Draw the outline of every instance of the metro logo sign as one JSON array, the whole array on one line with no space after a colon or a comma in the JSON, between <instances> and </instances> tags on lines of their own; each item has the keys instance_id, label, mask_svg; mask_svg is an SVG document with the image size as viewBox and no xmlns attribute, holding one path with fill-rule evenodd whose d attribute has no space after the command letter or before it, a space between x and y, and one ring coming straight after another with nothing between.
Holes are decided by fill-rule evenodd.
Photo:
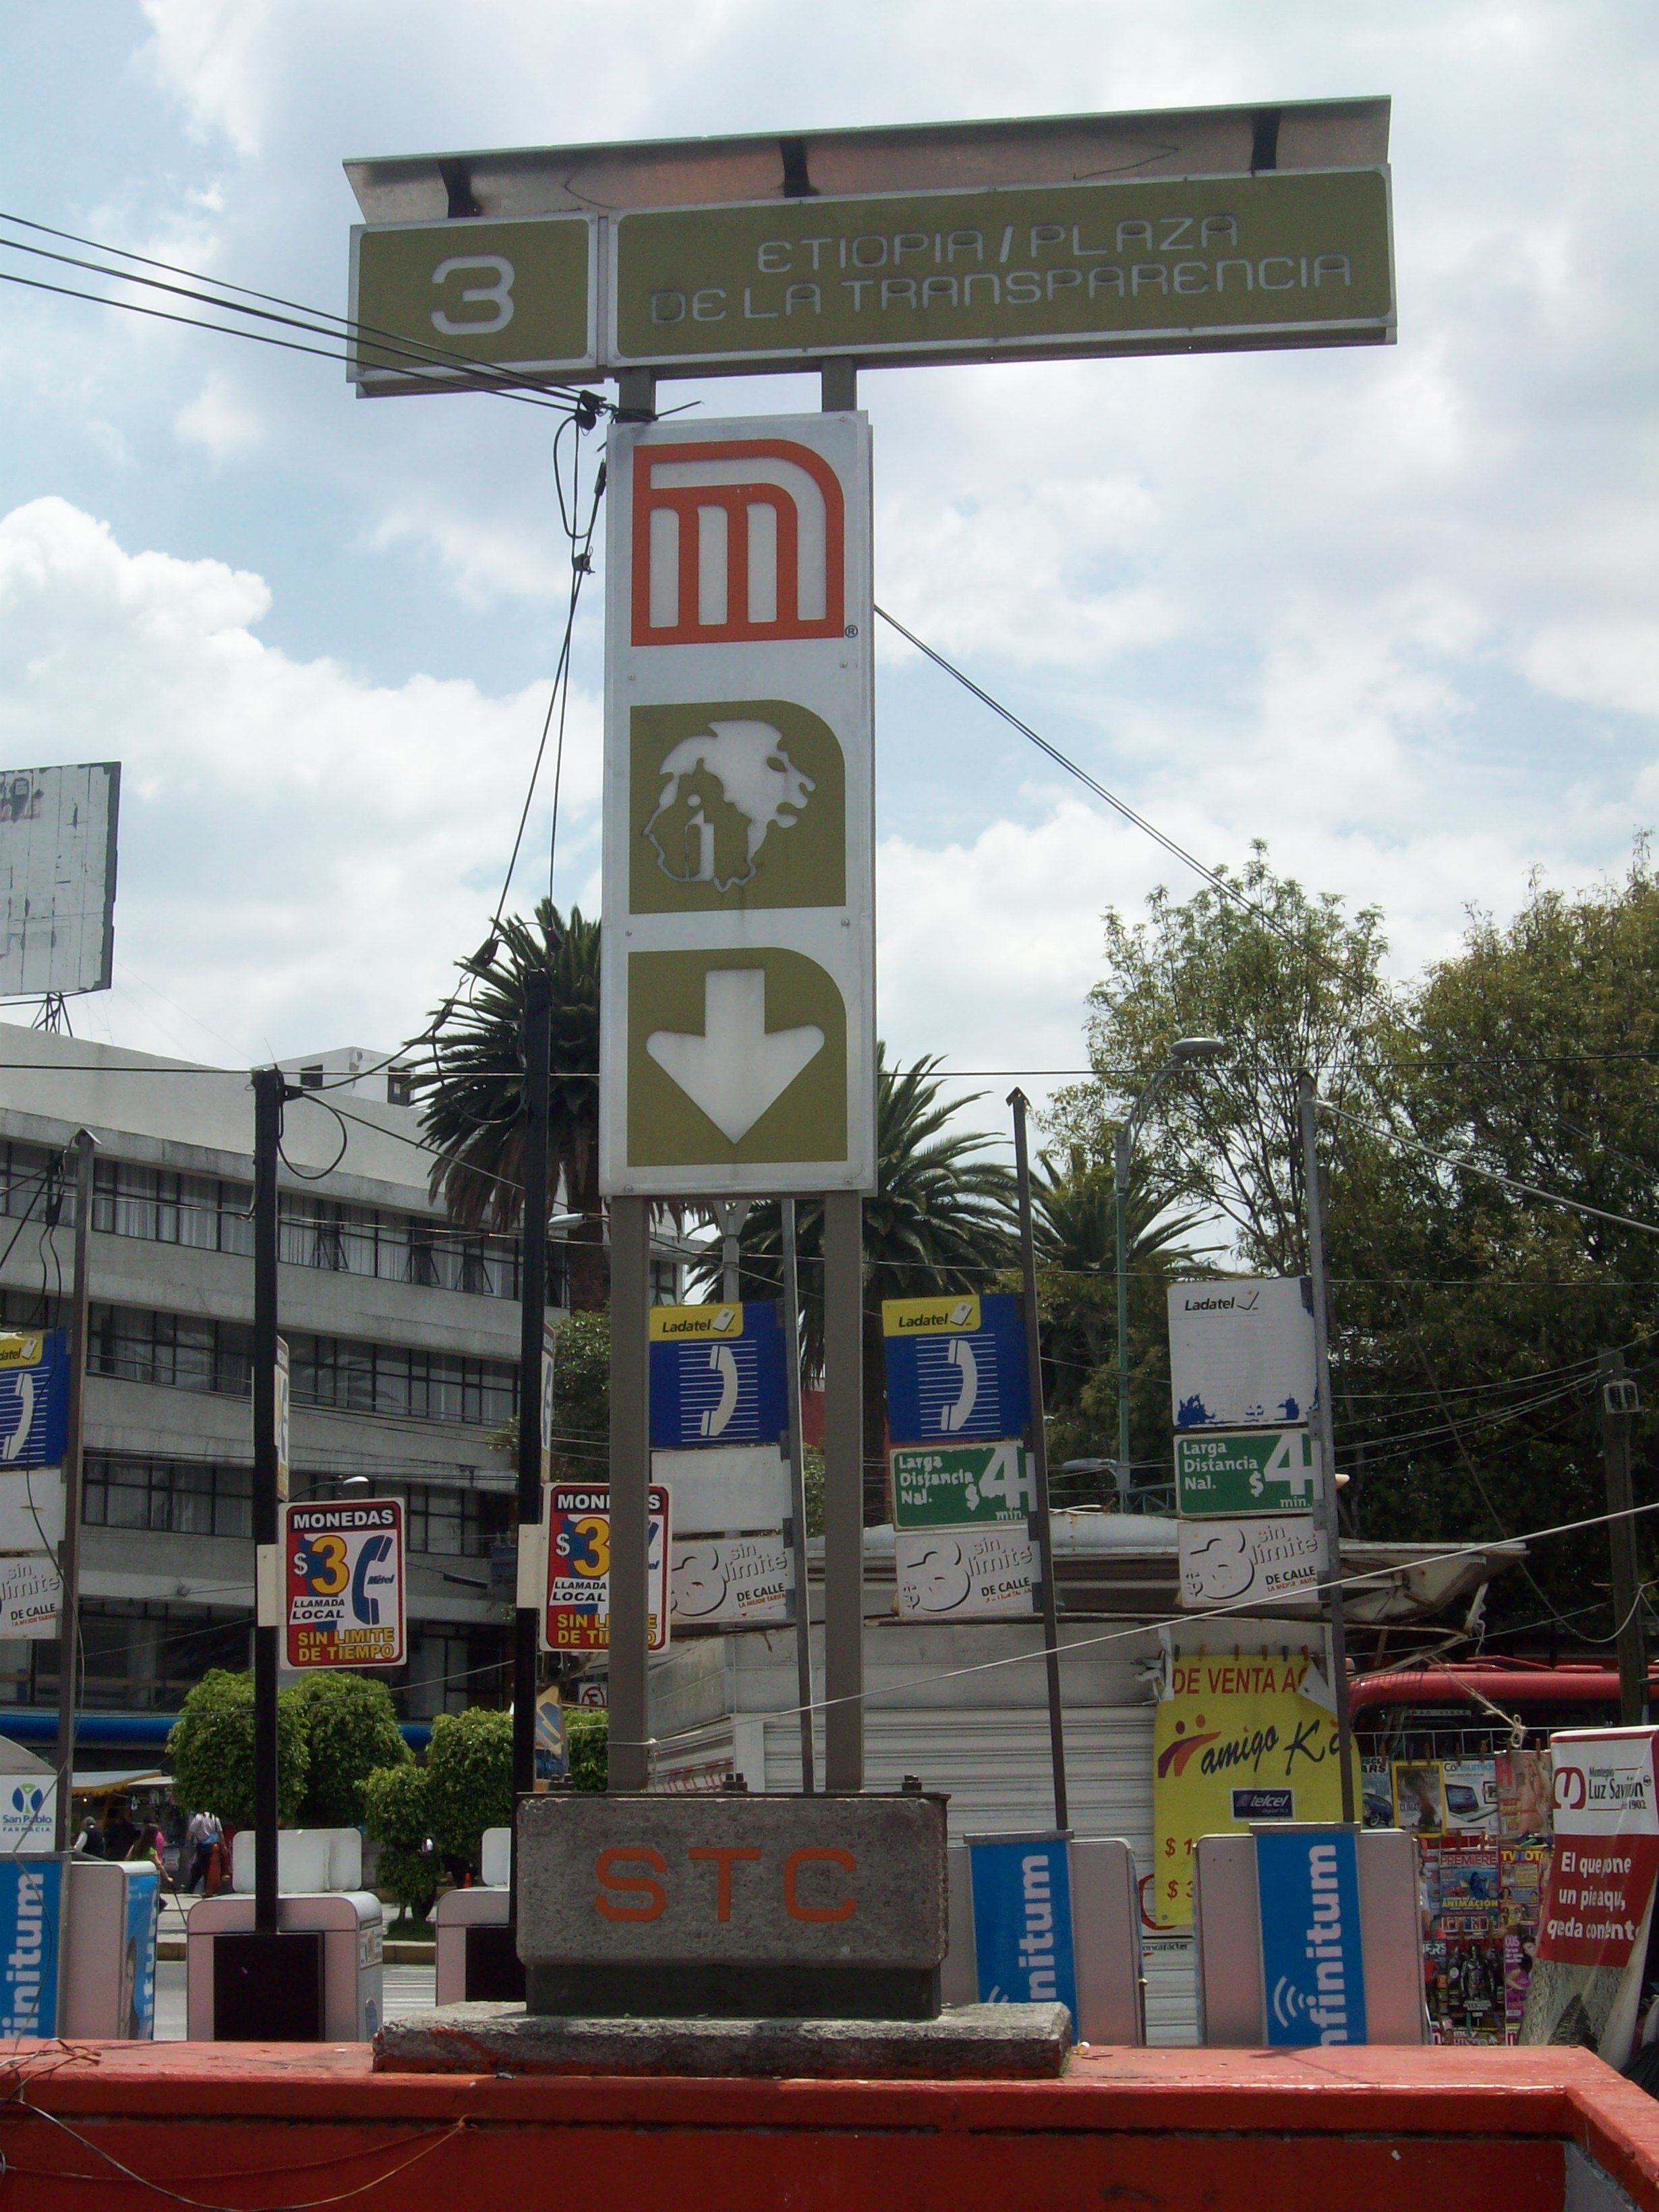
<instances>
[{"instance_id":1,"label":"metro logo sign","mask_svg":"<svg viewBox=\"0 0 1659 2212\"><path fill-rule=\"evenodd\" d=\"M717 439L690 423L617 424L608 447L612 514L608 570L604 898L609 944L601 994L601 1188L609 1194L808 1194L874 1188L873 695L870 439L865 417L848 412L743 419Z\"/></svg>"},{"instance_id":2,"label":"metro logo sign","mask_svg":"<svg viewBox=\"0 0 1659 2212\"><path fill-rule=\"evenodd\" d=\"M776 438L686 443L641 450L635 458L633 495L632 641L635 646L741 642L841 636L845 626L845 502L839 478L821 456L802 443Z\"/></svg>"}]
</instances>

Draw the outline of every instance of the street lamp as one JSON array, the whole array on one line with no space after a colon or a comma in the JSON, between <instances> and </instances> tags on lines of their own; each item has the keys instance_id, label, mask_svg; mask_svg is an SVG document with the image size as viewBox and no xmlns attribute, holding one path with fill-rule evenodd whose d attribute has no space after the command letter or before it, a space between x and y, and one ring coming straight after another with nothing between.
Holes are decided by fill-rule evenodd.
<instances>
[{"instance_id":1,"label":"street lamp","mask_svg":"<svg viewBox=\"0 0 1659 2212\"><path fill-rule=\"evenodd\" d=\"M1114 1166L1115 1175L1118 1387L1118 1460L1116 1477L1121 1499L1127 1505L1132 1478L1130 1451L1127 1205L1131 1167L1135 1143L1147 1113L1168 1079L1190 1066L1213 1064L1225 1058L1228 1048L1224 1041L1210 1036L1178 1038L1170 1048L1168 1059L1140 1091L1115 1134Z\"/></svg>"}]
</instances>

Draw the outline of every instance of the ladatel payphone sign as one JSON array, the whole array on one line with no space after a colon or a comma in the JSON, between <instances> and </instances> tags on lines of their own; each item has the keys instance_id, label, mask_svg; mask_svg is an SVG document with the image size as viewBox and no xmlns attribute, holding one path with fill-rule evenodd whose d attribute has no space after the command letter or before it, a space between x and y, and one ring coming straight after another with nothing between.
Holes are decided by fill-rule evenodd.
<instances>
[{"instance_id":1,"label":"ladatel payphone sign","mask_svg":"<svg viewBox=\"0 0 1659 2212\"><path fill-rule=\"evenodd\" d=\"M609 446L613 543L608 579L605 898L613 945L603 975L601 1182L607 1192L671 1194L873 1188L874 1158L872 676L869 434L865 417L850 413L732 422L713 438L703 425L618 425Z\"/></svg>"}]
</instances>

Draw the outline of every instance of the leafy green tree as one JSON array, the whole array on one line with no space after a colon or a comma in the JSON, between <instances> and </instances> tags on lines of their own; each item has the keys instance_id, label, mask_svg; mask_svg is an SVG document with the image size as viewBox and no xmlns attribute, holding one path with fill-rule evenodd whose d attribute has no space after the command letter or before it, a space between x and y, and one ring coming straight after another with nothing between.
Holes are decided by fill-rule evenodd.
<instances>
[{"instance_id":1,"label":"leafy green tree","mask_svg":"<svg viewBox=\"0 0 1659 2212\"><path fill-rule=\"evenodd\" d=\"M865 1518L874 1523L887 1518L884 1365L881 1318L883 1299L989 1289L1011 1255L1012 1173L988 1153L990 1137L955 1125L957 1113L978 1100L945 1101L939 1059L925 1056L908 1067L890 1068L878 1044L877 1077L878 1190L863 1207L864 1284L863 1300ZM796 1206L805 1368L809 1374L822 1369L823 1346L823 1214L821 1202L802 1201ZM754 1204L740 1232L740 1288L745 1298L776 1298L781 1290L780 1210L775 1200ZM693 1275L707 1297L720 1295L719 1247Z\"/></svg>"},{"instance_id":2,"label":"leafy green tree","mask_svg":"<svg viewBox=\"0 0 1659 2212\"><path fill-rule=\"evenodd\" d=\"M249 1826L254 1817L254 1720L252 1674L212 1668L185 1695L179 1717L167 1735L167 1753L173 1772L173 1795L187 1811L210 1810L231 1827ZM278 1816L289 1826L298 1820L309 1775L310 1758L307 1712L299 1692L291 1688L278 1694Z\"/></svg>"},{"instance_id":3,"label":"leafy green tree","mask_svg":"<svg viewBox=\"0 0 1659 2212\"><path fill-rule=\"evenodd\" d=\"M318 1670L303 1680L291 1693L303 1711L310 1757L307 1783L298 1816L301 1826L355 1826L364 1819L363 1784L372 1771L410 1764L413 1756L399 1729L391 1694L383 1681L355 1673Z\"/></svg>"},{"instance_id":4,"label":"leafy green tree","mask_svg":"<svg viewBox=\"0 0 1659 2212\"><path fill-rule=\"evenodd\" d=\"M574 1707L566 1710L571 1787L579 1791L603 1794L608 1784L608 1715L604 1710Z\"/></svg>"},{"instance_id":5,"label":"leafy green tree","mask_svg":"<svg viewBox=\"0 0 1659 2212\"><path fill-rule=\"evenodd\" d=\"M434 1719L426 1766L429 1828L439 1852L480 1866L482 1832L487 1827L509 1826L513 1818L512 1716L505 1711L473 1706L458 1715L440 1715Z\"/></svg>"},{"instance_id":6,"label":"leafy green tree","mask_svg":"<svg viewBox=\"0 0 1659 2212\"><path fill-rule=\"evenodd\" d=\"M568 1244L571 1304L581 1310L599 1310L605 1297L602 1201L598 1187L598 1093L600 927L573 907L568 917L542 899L531 922L517 916L503 919L486 955L458 963L472 984L469 996L439 1011L432 1066L416 1074L427 1137L439 1155L431 1185L455 1220L469 1227L503 1233L517 1230L523 1212L523 1021L526 975L540 967L551 980L552 1068L550 1146L557 1172L550 1177L550 1204L583 1216Z\"/></svg>"},{"instance_id":7,"label":"leafy green tree","mask_svg":"<svg viewBox=\"0 0 1659 2212\"><path fill-rule=\"evenodd\" d=\"M1396 1000L1382 970L1387 947L1376 908L1349 916L1337 895L1309 896L1294 879L1275 876L1259 843L1230 897L1208 886L1181 902L1160 887L1146 902L1146 920L1133 926L1114 909L1105 915L1107 974L1091 993L1088 1047L1096 1077L1058 1094L1052 1121L1058 1134L1109 1167L1115 1127L1181 1036L1215 1035L1229 1046L1225 1061L1181 1070L1166 1082L1142 1127L1139 1150L1152 1188L1220 1217L1243 1261L1264 1272L1297 1273L1305 1269L1297 1081L1304 1067L1315 1075L1322 1096L1346 1109L1375 1106L1379 1062L1390 1058L1400 1032Z\"/></svg>"},{"instance_id":8,"label":"leafy green tree","mask_svg":"<svg viewBox=\"0 0 1659 2212\"><path fill-rule=\"evenodd\" d=\"M435 1899L441 1867L431 1841L428 1772L410 1761L378 1768L365 1778L362 1789L368 1834L380 1844L377 1876L379 1887L390 1893L405 1916L424 1922Z\"/></svg>"}]
</instances>

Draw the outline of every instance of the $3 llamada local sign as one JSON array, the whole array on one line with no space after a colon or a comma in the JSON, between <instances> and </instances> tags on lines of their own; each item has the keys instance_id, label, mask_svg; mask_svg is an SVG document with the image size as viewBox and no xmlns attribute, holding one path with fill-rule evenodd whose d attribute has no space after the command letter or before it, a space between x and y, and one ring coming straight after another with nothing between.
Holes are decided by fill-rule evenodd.
<instances>
[{"instance_id":1,"label":"$3 llamada local sign","mask_svg":"<svg viewBox=\"0 0 1659 2212\"><path fill-rule=\"evenodd\" d=\"M349 1504L290 1505L284 1509L285 1662L292 1668L402 1665L405 1656L404 1510L399 1500L365 1501Z\"/></svg>"}]
</instances>

